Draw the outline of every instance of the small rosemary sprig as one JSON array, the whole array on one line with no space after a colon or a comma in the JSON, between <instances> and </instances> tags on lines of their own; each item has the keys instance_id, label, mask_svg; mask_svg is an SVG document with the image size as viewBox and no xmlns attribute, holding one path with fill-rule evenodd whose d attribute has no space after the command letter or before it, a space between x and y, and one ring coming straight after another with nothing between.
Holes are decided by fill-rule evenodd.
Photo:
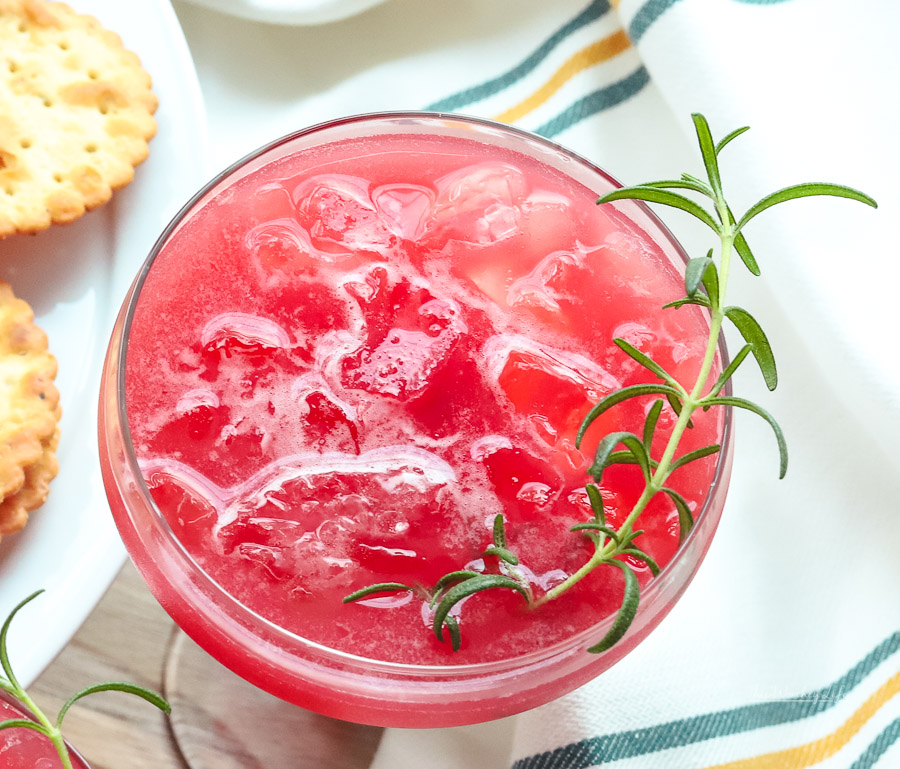
<instances>
[{"instance_id":1,"label":"small rosemary sprig","mask_svg":"<svg viewBox=\"0 0 900 769\"><path fill-rule=\"evenodd\" d=\"M25 718L0 721L0 729L25 728L38 732L49 739L58 753L62 766L66 769L72 769L71 757L61 732L63 719L73 704L84 697L98 692L109 691L119 691L137 695L167 713L171 711L167 701L159 695L145 688L125 682L108 682L94 685L77 692L64 703L55 720L51 721L35 703L18 681L10 664L7 646L7 639L9 628L14 617L21 609L44 591L40 589L22 601L11 611L0 629L0 662L4 675L0 677L0 687L14 697L22 707L31 713L35 720Z\"/></svg>"},{"instance_id":2,"label":"small rosemary sprig","mask_svg":"<svg viewBox=\"0 0 900 769\"><path fill-rule=\"evenodd\" d=\"M788 460L785 438L775 418L762 407L746 399L720 393L747 357L753 355L769 391L777 388L777 365L768 338L755 318L745 309L724 303L735 253L754 276L761 272L746 239L743 228L760 213L777 204L801 197L825 195L849 198L877 208L876 201L863 193L845 186L826 183L804 183L784 188L762 198L738 219L724 197L718 162L719 153L733 140L749 129L742 126L715 143L706 118L696 113L692 117L706 173L706 181L691 175L618 189L599 198L598 205L631 198L684 210L708 226L718 236L718 264L712 248L705 256L690 259L684 272L685 296L663 306L670 309L694 304L708 309L710 320L709 333L698 376L692 385L681 384L656 361L621 338L613 339L617 347L661 381L627 386L606 396L587 413L576 436L578 448L587 430L602 413L629 399L656 396L639 435L624 431L611 432L600 441L588 472L594 482L585 484L594 519L576 524L569 530L585 534L594 543L594 553L583 566L535 601L528 583L513 571L519 560L506 547L502 516L497 516L494 527L494 545L484 552L498 557L501 575L459 570L444 576L427 595L432 607L437 606L432 630L443 641L442 627L447 626L454 651L460 644L459 622L449 613L456 603L478 591L496 588L516 589L533 609L559 597L599 566L608 565L623 571L625 583L622 603L606 636L587 650L596 654L610 648L625 635L637 612L641 592L637 576L623 555L645 562L654 577L660 572L656 562L635 543L643 531L634 527L651 500L660 492L668 496L677 510L682 542L694 524L687 501L665 483L677 469L721 450L717 443L678 455L679 445L696 412L719 406L739 408L757 414L773 428L779 452L779 477L785 477ZM617 530L607 524L599 485L605 470L616 463L638 465L645 484L639 499ZM719 337L726 319L735 326L745 343L725 369L712 381ZM666 401L677 417L661 455L655 460L650 453L660 415ZM380 583L360 590L343 599L346 603L379 592L417 589L397 583ZM710 201L712 211L672 189L695 193Z\"/></svg>"},{"instance_id":3,"label":"small rosemary sprig","mask_svg":"<svg viewBox=\"0 0 900 769\"><path fill-rule=\"evenodd\" d=\"M520 593L529 604L534 603L530 584L516 569L520 560L507 546L503 514L497 514L493 524L493 544L482 553L483 558L497 558L499 573L488 573L464 569L451 572L441 577L430 590L420 585L411 586L401 583L380 583L371 585L354 592L344 598L343 603L351 603L381 593L412 591L422 595L434 613L432 627L438 640L443 641L443 630L446 626L454 652L460 649L461 637L458 621L450 612L454 606L465 598L485 590L500 588L510 589Z\"/></svg>"}]
</instances>

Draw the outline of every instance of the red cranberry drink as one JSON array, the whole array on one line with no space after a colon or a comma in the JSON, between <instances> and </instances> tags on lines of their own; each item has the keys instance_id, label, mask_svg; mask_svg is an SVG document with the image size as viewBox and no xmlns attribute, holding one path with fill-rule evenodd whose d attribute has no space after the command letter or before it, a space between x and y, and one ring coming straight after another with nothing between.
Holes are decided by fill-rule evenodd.
<instances>
[{"instance_id":1,"label":"red cranberry drink","mask_svg":"<svg viewBox=\"0 0 900 769\"><path fill-rule=\"evenodd\" d=\"M342 121L279 142L223 175L189 206L164 236L142 273L112 341L101 411L102 456L111 502L127 546L160 601L192 637L237 673L291 701L348 720L407 726L429 726L488 720L549 700L596 675L637 643L671 606L698 564L720 513L729 454L691 463L671 483L702 517L680 553L678 513L668 498L655 500L641 518L639 544L665 571L654 581L642 560L630 563L645 586L640 615L625 641L599 657L584 650L602 637L622 599L623 577L619 569L597 569L558 599L532 610L514 590L486 591L453 607L463 640L458 652L432 634L428 587L453 570L500 573L499 559L485 555L498 513L536 599L578 569L590 556L592 541L569 527L591 518L585 475L599 438L614 430L639 430L652 400L633 399L603 414L577 449L574 435L590 407L607 393L652 376L612 344L617 336L650 354L680 381L695 381L709 326L698 308L661 309L684 294L680 250L643 207L594 205L613 182L585 162L537 138L480 121L397 115ZM605 473L601 490L612 527L625 518L644 487L636 467L614 466ZM722 411L699 416L684 442L685 450L723 441ZM366 585L390 581L415 587L344 604L341 599ZM675 415L666 407L656 434L663 443Z\"/></svg>"},{"instance_id":2,"label":"red cranberry drink","mask_svg":"<svg viewBox=\"0 0 900 769\"><path fill-rule=\"evenodd\" d=\"M28 728L19 727L0 730L0 769L63 769L63 764L55 747L48 737ZM26 711L9 701L4 693L0 693L0 721L28 718ZM90 769L77 753L70 750L70 758L73 769Z\"/></svg>"}]
</instances>

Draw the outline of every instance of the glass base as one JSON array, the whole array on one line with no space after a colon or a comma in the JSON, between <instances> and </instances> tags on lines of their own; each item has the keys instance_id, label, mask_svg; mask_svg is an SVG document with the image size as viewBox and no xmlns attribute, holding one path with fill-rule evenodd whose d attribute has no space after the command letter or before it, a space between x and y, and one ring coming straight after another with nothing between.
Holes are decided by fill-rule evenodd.
<instances>
[{"instance_id":1,"label":"glass base","mask_svg":"<svg viewBox=\"0 0 900 769\"><path fill-rule=\"evenodd\" d=\"M283 701L251 685L217 662L180 630L173 633L167 656L164 683L165 695L173 708L169 722L173 737L189 769L249 769L279 767L299 769L364 769L370 766L383 732L381 728L355 724L319 715Z\"/></svg>"}]
</instances>

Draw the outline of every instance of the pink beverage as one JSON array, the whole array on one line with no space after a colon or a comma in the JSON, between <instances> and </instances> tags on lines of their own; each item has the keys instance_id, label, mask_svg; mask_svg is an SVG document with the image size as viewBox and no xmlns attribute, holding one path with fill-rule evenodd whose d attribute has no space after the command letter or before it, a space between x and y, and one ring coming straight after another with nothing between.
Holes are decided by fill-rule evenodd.
<instances>
[{"instance_id":1,"label":"pink beverage","mask_svg":"<svg viewBox=\"0 0 900 769\"><path fill-rule=\"evenodd\" d=\"M39 733L27 728L0 729L0 769L62 769L63 765L59 756L50 739ZM5 694L0 693L0 721L11 719L29 718L26 711L8 699ZM74 769L90 769L77 753L70 749L71 762Z\"/></svg>"},{"instance_id":2,"label":"pink beverage","mask_svg":"<svg viewBox=\"0 0 900 769\"><path fill-rule=\"evenodd\" d=\"M292 702L341 718L384 725L433 726L489 720L540 704L588 680L630 650L669 609L699 564L721 511L730 461L730 433L720 413L699 416L682 449L723 442L724 454L681 468L671 481L700 516L691 536L678 553L678 515L668 500L656 499L641 518L639 545L665 569L655 581L639 560L632 563L643 585L642 607L629 635L605 655L589 655L583 650L603 637L622 598L621 570L601 567L561 597L534 611L512 590L478 593L453 609L463 635L459 652L434 637L425 589L454 569L498 573L497 558L483 556L497 514L537 598L586 562L593 546L570 526L590 519L585 475L598 440L613 430L639 431L652 400L632 400L603 415L577 450L574 436L588 408L612 390L652 378L611 342L620 336L646 352L683 382L694 382L708 332L707 318L695 308L660 309L684 294L681 251L653 217L639 205L598 208L593 201L615 183L591 165L543 140L487 122L421 115L388 115L340 121L284 139L232 168L199 195L164 234L136 284L112 340L101 399L101 455L111 505L128 549L161 603L193 638L236 673ZM606 471L602 487L609 523L619 526L643 488L637 468L618 466ZM423 586L344 605L344 595L382 581ZM671 426L675 416L666 406L660 425Z\"/></svg>"}]
</instances>

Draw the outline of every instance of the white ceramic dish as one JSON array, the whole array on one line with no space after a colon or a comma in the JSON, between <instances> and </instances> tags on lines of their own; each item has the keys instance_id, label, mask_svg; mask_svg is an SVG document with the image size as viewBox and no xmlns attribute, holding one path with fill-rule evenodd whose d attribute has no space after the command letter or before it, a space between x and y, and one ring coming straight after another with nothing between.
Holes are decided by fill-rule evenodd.
<instances>
[{"instance_id":1,"label":"white ceramic dish","mask_svg":"<svg viewBox=\"0 0 900 769\"><path fill-rule=\"evenodd\" d=\"M357 14L385 1L383 0L188 0L195 4L247 19L287 25L313 25L334 22Z\"/></svg>"},{"instance_id":2,"label":"white ceramic dish","mask_svg":"<svg viewBox=\"0 0 900 769\"><path fill-rule=\"evenodd\" d=\"M168 0L68 0L80 12L90 14L121 35L127 47L137 52L153 78L160 105L157 115L159 129L147 161L137 169L135 182L115 195L112 202L69 226L52 228L34 237L17 236L0 241L0 277L33 306L40 326L48 333L51 349L59 361L58 387L61 393L63 414L59 477L53 482L49 501L33 514L26 529L0 542L0 620L23 597L43 587L47 592L19 614L9 636L10 657L19 680L28 685L65 645L102 596L126 557L110 514L102 484L97 451L96 420L100 369L114 317L138 268L167 221L207 177L205 113L193 63L176 17Z\"/></svg>"}]
</instances>

